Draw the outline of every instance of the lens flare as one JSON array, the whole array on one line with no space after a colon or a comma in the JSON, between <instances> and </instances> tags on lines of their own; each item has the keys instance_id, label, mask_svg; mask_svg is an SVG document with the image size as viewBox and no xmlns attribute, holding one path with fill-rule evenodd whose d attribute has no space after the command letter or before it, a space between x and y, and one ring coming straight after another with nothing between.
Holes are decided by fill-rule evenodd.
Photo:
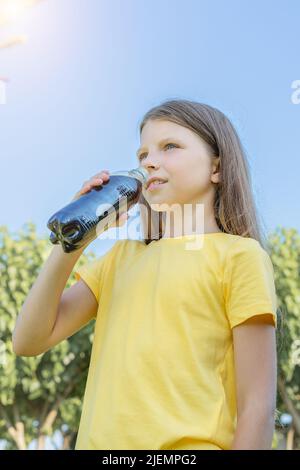
<instances>
[{"instance_id":1,"label":"lens flare","mask_svg":"<svg viewBox=\"0 0 300 470\"><path fill-rule=\"evenodd\" d=\"M0 43L0 49L4 49L10 47L20 44L24 44L27 40L27 36L26 35L22 35L20 36L16 36L6 40Z\"/></svg>"},{"instance_id":2,"label":"lens flare","mask_svg":"<svg viewBox=\"0 0 300 470\"><path fill-rule=\"evenodd\" d=\"M28 7L30 7L42 0L0 0L0 25L13 22L19 19Z\"/></svg>"}]
</instances>

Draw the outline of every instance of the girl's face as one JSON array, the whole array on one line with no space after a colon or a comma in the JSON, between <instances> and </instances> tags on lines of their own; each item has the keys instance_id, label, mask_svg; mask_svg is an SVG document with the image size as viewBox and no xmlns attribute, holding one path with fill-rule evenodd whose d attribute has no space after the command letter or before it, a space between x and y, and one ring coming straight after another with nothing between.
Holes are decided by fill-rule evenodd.
<instances>
[{"instance_id":1,"label":"girl's face","mask_svg":"<svg viewBox=\"0 0 300 470\"><path fill-rule=\"evenodd\" d=\"M141 133L141 146L137 153L140 164L149 171L149 178L156 177L164 179L166 183L156 186L152 191L143 187L142 193L149 204L187 204L200 203L208 200L206 196L213 196L214 190L213 183L219 182L219 173L213 173L216 166L205 141L194 132L178 124L164 120L148 120Z\"/></svg>"}]
</instances>

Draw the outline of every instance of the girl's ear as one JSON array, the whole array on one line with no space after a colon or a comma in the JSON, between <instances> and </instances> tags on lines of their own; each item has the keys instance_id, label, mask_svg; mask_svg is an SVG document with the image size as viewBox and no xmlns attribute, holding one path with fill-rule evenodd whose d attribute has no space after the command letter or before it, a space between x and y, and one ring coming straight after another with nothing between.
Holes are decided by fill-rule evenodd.
<instances>
[{"instance_id":1,"label":"girl's ear","mask_svg":"<svg viewBox=\"0 0 300 470\"><path fill-rule=\"evenodd\" d=\"M220 181L220 157L214 157L213 160L212 168L211 181L214 183L219 183Z\"/></svg>"}]
</instances>

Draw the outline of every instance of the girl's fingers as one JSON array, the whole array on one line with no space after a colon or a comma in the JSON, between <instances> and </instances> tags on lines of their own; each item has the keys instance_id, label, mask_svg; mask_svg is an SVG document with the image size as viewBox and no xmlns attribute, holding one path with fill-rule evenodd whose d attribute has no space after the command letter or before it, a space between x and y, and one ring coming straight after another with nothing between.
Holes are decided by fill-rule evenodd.
<instances>
[{"instance_id":1,"label":"girl's fingers","mask_svg":"<svg viewBox=\"0 0 300 470\"><path fill-rule=\"evenodd\" d=\"M109 170L102 170L102 171L98 173L88 180L84 182L81 189L76 194L74 199L76 199L82 195L90 191L93 187L101 185L104 181L108 181L110 176L109 175Z\"/></svg>"},{"instance_id":2,"label":"girl's fingers","mask_svg":"<svg viewBox=\"0 0 300 470\"><path fill-rule=\"evenodd\" d=\"M91 186L95 186L103 183L103 179L101 178L93 178L89 183L88 185Z\"/></svg>"},{"instance_id":3,"label":"girl's fingers","mask_svg":"<svg viewBox=\"0 0 300 470\"><path fill-rule=\"evenodd\" d=\"M110 179L109 178L109 174L108 170L103 170L103 171L94 175L91 179L91 180L95 178L100 178L104 180Z\"/></svg>"},{"instance_id":4,"label":"girl's fingers","mask_svg":"<svg viewBox=\"0 0 300 470\"><path fill-rule=\"evenodd\" d=\"M107 173L103 173L103 172L93 176L89 181L87 181L85 185L89 188L102 184L104 181L108 181L109 180L109 176Z\"/></svg>"},{"instance_id":5,"label":"girl's fingers","mask_svg":"<svg viewBox=\"0 0 300 470\"><path fill-rule=\"evenodd\" d=\"M109 176L108 175L104 173L100 173L101 176L96 176L96 175L89 180L90 181L85 182L82 189L84 192L90 190L92 187L101 185L103 182L108 180L109 178Z\"/></svg>"}]
</instances>

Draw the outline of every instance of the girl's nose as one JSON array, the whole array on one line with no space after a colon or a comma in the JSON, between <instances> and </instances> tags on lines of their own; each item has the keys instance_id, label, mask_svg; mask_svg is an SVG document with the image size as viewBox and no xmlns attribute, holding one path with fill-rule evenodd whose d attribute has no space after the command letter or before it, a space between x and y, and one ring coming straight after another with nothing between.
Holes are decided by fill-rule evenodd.
<instances>
[{"instance_id":1,"label":"girl's nose","mask_svg":"<svg viewBox=\"0 0 300 470\"><path fill-rule=\"evenodd\" d=\"M159 163L155 158L147 156L147 157L143 159L142 164L146 169L151 168L159 168Z\"/></svg>"}]
</instances>

